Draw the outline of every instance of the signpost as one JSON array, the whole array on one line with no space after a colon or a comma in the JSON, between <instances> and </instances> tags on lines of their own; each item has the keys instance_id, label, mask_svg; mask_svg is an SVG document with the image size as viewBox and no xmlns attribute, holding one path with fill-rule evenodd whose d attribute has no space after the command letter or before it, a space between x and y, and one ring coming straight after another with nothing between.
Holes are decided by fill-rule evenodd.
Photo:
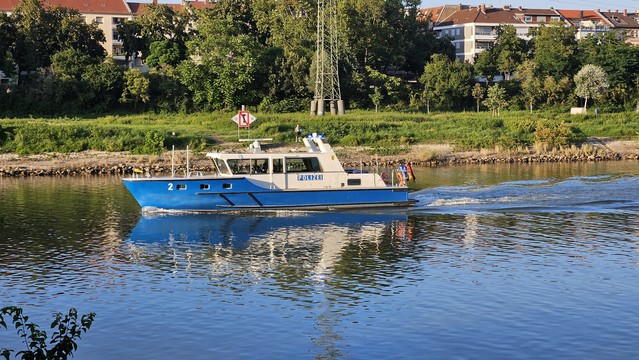
<instances>
[{"instance_id":1,"label":"signpost","mask_svg":"<svg viewBox=\"0 0 639 360\"><path fill-rule=\"evenodd\" d=\"M241 110L239 111L237 115L233 116L232 121L234 121L238 126L238 140L240 136L239 137L240 128L247 128L247 133L249 130L249 128L251 124L257 120L255 116L254 116L247 110L245 110L245 106L243 105Z\"/></svg>"}]
</instances>

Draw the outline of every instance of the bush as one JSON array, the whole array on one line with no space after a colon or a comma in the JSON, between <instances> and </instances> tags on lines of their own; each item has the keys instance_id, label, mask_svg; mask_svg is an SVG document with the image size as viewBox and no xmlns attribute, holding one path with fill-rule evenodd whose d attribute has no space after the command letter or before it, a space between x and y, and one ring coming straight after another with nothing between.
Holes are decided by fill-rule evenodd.
<instances>
[{"instance_id":1,"label":"bush","mask_svg":"<svg viewBox=\"0 0 639 360\"><path fill-rule=\"evenodd\" d=\"M18 335L26 346L27 350L23 350L16 353L16 357L20 356L24 360L66 359L73 356L73 352L77 350L77 345L76 341L81 338L81 334L87 332L90 328L96 316L93 312L82 316L79 323L78 318L77 310L73 308L70 309L68 314L57 313L54 320L51 324L51 329L55 329L51 339L47 346L47 335L45 331L40 330L38 325L32 322L28 322L29 317L23 314L23 310L17 307L10 306L0 309L0 327L7 329L7 323L4 318L4 315L10 317L11 321L17 330ZM9 360L13 350L4 348L0 349L0 355ZM53 345L49 349L48 345Z\"/></svg>"}]
</instances>

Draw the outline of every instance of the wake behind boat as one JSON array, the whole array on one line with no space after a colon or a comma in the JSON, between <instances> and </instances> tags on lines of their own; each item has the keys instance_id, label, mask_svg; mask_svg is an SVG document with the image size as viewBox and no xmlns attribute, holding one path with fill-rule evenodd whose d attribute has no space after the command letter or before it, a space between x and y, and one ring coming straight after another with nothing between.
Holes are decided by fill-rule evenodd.
<instances>
[{"instance_id":1,"label":"wake behind boat","mask_svg":"<svg viewBox=\"0 0 639 360\"><path fill-rule=\"evenodd\" d=\"M188 211L269 210L277 209L322 210L337 208L360 208L413 206L416 201L408 199L408 188L403 185L387 184L380 174L363 171L345 171L331 147L321 136L314 134L303 139L307 152L289 153L265 153L257 139L251 145L249 154L211 152L206 155L213 163L214 174L208 175L187 173L185 177L168 176L162 177L134 177L122 179L124 184L142 208Z\"/></svg>"}]
</instances>

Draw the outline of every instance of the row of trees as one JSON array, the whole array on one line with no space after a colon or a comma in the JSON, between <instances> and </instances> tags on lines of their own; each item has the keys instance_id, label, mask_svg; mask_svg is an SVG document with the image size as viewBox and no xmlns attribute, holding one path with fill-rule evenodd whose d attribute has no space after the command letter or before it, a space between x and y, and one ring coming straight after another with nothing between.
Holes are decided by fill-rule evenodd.
<instances>
[{"instance_id":1,"label":"row of trees","mask_svg":"<svg viewBox=\"0 0 639 360\"><path fill-rule=\"evenodd\" d=\"M41 0L22 0L11 15L0 14L0 69L8 74L21 70L20 85L0 94L1 109L18 113L56 113L74 111L105 111L124 106L134 110L191 111L234 109L243 104L266 111L290 111L306 109L312 96L314 78L311 72L315 51L316 2L308 0L219 0L211 10L199 11L186 7L179 11L165 5L149 4L142 16L117 26L127 59L137 56L145 59L150 71L144 74L107 59L101 44L105 37L96 24L86 24L77 11L57 7L44 9ZM557 23L534 29L530 42L520 39L511 25L499 28L496 43L477 57L474 65L454 61L454 48L449 39L437 37L427 22L417 20L417 0L345 0L339 2L340 52L340 72L343 96L350 108L390 107L441 111L471 108L482 104L490 108L570 107L576 105L575 75L586 63L603 69L609 85L605 94L595 94L601 104L620 108L637 102L639 88L639 49L626 44L622 34L611 32L596 38L575 39L575 30ZM495 74L503 74L504 80L498 88L487 92ZM496 102L494 94L503 94L503 99ZM416 84L407 79L419 79Z\"/></svg>"},{"instance_id":2,"label":"row of trees","mask_svg":"<svg viewBox=\"0 0 639 360\"><path fill-rule=\"evenodd\" d=\"M575 30L560 23L532 29L531 40L526 41L516 36L515 28L510 25L497 28L497 39L491 47L477 56L474 65L450 61L446 57L436 56L426 66L420 80L423 87L422 99L427 109L432 106L440 110L451 110L468 101L471 95L476 101L478 106L491 91L486 91L496 74L501 75L504 79L487 100L486 107L491 108L508 106L519 109L528 108L531 112L536 107L554 107L567 108L578 104L576 97L582 98L583 104L592 99L597 99L601 105L619 109L636 106L639 111L639 49L627 43L623 33L609 32L596 37L588 36L578 42L575 37ZM597 80L587 86L582 85L587 80ZM583 69L588 76L577 76ZM481 84L472 84L478 80Z\"/></svg>"},{"instance_id":3,"label":"row of trees","mask_svg":"<svg viewBox=\"0 0 639 360\"><path fill-rule=\"evenodd\" d=\"M21 75L19 85L0 97L5 109L46 112L104 110L127 104L132 108L174 111L197 111L236 108L240 103L276 111L305 109L312 97L313 82L310 73L315 52L315 25L317 6L315 1L236 0L221 0L211 9L199 11L186 7L179 11L165 5L149 4L142 16L119 25L117 31L127 57L140 56L152 70L145 75L105 59L104 50L99 46L105 37L95 24L86 24L76 10L42 7L42 0L22 0L12 14L0 16L0 69L9 75L19 68ZM445 53L452 57L454 49L448 40L440 39L423 22L417 21L417 0L346 0L340 2L342 43L341 70L344 97L355 107L371 106L367 91L370 80L365 69L370 68L381 74L391 71L417 77L433 53ZM56 15L61 21L51 21Z\"/></svg>"}]
</instances>

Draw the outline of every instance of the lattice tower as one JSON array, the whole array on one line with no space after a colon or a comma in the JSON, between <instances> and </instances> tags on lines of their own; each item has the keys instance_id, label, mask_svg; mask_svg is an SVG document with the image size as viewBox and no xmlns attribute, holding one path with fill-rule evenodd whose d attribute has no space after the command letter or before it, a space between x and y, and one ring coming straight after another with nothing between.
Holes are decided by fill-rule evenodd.
<instances>
[{"instance_id":1,"label":"lattice tower","mask_svg":"<svg viewBox=\"0 0 639 360\"><path fill-rule=\"evenodd\" d=\"M331 113L337 112L338 100L342 109L339 113L343 113L343 103L341 100L341 92L339 80L338 65L338 39L337 16L337 5L336 0L318 0L317 23L316 58L316 74L314 102L318 106L317 111L318 114L323 114L323 109L324 101L328 101L331 107Z\"/></svg>"}]
</instances>

